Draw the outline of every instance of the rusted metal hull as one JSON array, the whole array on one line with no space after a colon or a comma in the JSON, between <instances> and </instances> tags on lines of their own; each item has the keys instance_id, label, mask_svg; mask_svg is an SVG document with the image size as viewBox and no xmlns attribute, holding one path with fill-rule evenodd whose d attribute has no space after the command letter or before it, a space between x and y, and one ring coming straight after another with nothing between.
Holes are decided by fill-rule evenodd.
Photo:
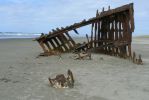
<instances>
[{"instance_id":1,"label":"rusted metal hull","mask_svg":"<svg viewBox=\"0 0 149 100\"><path fill-rule=\"evenodd\" d=\"M76 29L84 26L91 25L91 34L90 41L88 35L87 36L88 44L89 48L95 48L99 52L111 55L118 56L124 58L132 58L131 41L132 43L132 31L133 33L135 28L134 21L134 14L133 3L119 7L115 9L110 9L110 6L109 9L106 11L105 12L103 7L103 11L99 13L97 9L96 17L91 18L88 20L84 20L78 23L74 23L73 25L67 26L64 28L57 28L54 30L53 28L52 32L49 32L49 34L40 37L36 39L42 48L44 52L49 52L52 50L57 50L61 52L67 52L75 48L76 43L75 42L69 34L68 32L73 30L77 35L78 33L78 31Z\"/></svg>"}]
</instances>

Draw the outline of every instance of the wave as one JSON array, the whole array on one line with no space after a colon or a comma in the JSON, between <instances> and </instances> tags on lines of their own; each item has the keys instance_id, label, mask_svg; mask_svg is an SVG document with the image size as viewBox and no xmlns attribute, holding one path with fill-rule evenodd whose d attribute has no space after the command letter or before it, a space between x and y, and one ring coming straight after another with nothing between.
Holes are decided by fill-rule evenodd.
<instances>
[{"instance_id":1,"label":"wave","mask_svg":"<svg viewBox=\"0 0 149 100\"><path fill-rule=\"evenodd\" d=\"M0 39L14 38L35 38L41 35L40 33L28 33L14 32L0 32Z\"/></svg>"}]
</instances>

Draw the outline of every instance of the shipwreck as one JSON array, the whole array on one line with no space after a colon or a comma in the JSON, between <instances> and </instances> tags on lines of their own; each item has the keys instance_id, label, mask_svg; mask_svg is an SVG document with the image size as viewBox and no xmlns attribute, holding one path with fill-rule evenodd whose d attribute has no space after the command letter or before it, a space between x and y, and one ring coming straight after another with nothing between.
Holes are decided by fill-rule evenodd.
<instances>
[{"instance_id":1,"label":"shipwreck","mask_svg":"<svg viewBox=\"0 0 149 100\"><path fill-rule=\"evenodd\" d=\"M69 52L77 48L76 45L78 45L76 43L70 35L69 31L74 31L77 35L78 33L77 29L82 27L85 26L90 25L91 27L90 36L89 38L87 34L86 36L88 41L85 45L80 45L78 48L83 48L81 49L88 48L86 49L93 48L100 53L102 53L114 56L119 56L117 57L132 59L133 62L138 64L142 64L142 61L141 56L140 54L137 60L135 52L133 54L132 51L131 45L132 41L132 32L133 34L135 28L134 21L134 14L133 3L129 3L131 4L124 5L120 7L111 10L109 5L108 10L105 11L103 7L102 12L97 11L96 13L96 17L91 18L87 20L85 20L85 19L78 23L74 23L74 24L69 26L53 29L47 34L41 34L41 36L35 39L39 44L43 50L42 56L43 55L48 56L53 54L53 51L57 51L62 53L67 52Z\"/></svg>"}]
</instances>

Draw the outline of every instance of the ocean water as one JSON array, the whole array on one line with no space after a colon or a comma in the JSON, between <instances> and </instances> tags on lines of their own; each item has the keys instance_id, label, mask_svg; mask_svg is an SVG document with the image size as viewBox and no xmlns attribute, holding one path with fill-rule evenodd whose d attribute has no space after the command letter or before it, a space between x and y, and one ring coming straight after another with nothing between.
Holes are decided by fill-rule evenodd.
<instances>
[{"instance_id":1,"label":"ocean water","mask_svg":"<svg viewBox=\"0 0 149 100\"><path fill-rule=\"evenodd\" d=\"M0 32L0 39L5 39L18 38L35 38L40 36L40 33L29 33L15 32Z\"/></svg>"}]
</instances>

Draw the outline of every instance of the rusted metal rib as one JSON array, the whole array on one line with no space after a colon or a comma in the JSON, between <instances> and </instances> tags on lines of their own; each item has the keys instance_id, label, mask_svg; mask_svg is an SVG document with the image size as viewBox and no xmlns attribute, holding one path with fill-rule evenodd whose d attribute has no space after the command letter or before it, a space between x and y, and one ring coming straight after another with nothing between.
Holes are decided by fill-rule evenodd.
<instances>
[{"instance_id":1,"label":"rusted metal rib","mask_svg":"<svg viewBox=\"0 0 149 100\"><path fill-rule=\"evenodd\" d=\"M79 47L83 49L87 47L88 46L90 46L90 48L100 48L99 53L101 49L102 54L103 53L112 55L117 56L124 57L122 58L130 57L132 56L131 52L132 32L133 32L135 27L134 22L134 14L133 3L119 7L115 9L110 9L110 6L107 12L103 7L103 11L99 13L97 9L96 16L87 20L83 20L80 22L69 26L53 29L51 30L53 31L48 33L50 34L40 36L40 37L35 39L38 41L44 52L50 51L51 49L48 43L49 41L52 46L53 50L54 50L58 49L59 51L66 52L71 50L75 48L76 43L75 42L70 35L69 31L73 31L77 34L79 34L77 30L77 28L79 28L87 25L91 25L91 37L90 42L88 35L86 35L88 43L87 42L87 46L85 46ZM141 57L139 57L138 62L140 61L141 63ZM57 36L58 40L56 38ZM58 42L60 41L61 43ZM47 49L48 47L48 51Z\"/></svg>"}]
</instances>

